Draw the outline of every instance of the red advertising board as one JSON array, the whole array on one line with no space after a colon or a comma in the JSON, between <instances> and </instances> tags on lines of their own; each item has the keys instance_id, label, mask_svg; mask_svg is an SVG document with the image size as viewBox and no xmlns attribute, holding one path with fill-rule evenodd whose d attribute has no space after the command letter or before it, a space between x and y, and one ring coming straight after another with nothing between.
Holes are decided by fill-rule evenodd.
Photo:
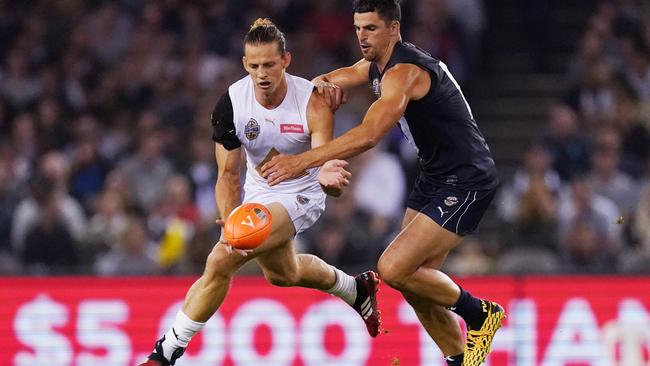
<instances>
[{"instance_id":1,"label":"red advertising board","mask_svg":"<svg viewBox=\"0 0 650 366\"><path fill-rule=\"evenodd\" d=\"M414 313L395 291L383 286L379 296L385 327L389 332L374 339L368 337L363 323L353 310L340 300L317 291L297 288L275 288L256 278L242 278L236 280L226 301L201 333L194 338L185 355L176 365L181 366L263 365L268 366L374 366L378 365L441 366L446 365L437 349L418 324ZM51 279L31 278L0 278L0 365L31 366L134 366L150 352L154 341L168 328L193 278L124 278L108 279L68 277ZM494 299L506 307L508 318L495 339L487 366L650 366L650 278L609 277L497 277L458 279L461 284L476 295Z\"/></svg>"}]
</instances>

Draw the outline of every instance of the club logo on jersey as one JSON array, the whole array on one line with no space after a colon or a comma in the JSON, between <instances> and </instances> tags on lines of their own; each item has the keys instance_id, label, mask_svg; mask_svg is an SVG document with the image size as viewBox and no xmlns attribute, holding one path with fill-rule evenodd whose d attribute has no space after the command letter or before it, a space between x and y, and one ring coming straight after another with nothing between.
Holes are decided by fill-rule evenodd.
<instances>
[{"instance_id":1,"label":"club logo on jersey","mask_svg":"<svg viewBox=\"0 0 650 366\"><path fill-rule=\"evenodd\" d=\"M302 205L309 203L310 199L302 195L297 195L296 198L299 204L300 203Z\"/></svg>"},{"instance_id":2,"label":"club logo on jersey","mask_svg":"<svg viewBox=\"0 0 650 366\"><path fill-rule=\"evenodd\" d=\"M458 202L458 198L454 196L449 196L445 198L444 202L446 206L453 206L457 204Z\"/></svg>"},{"instance_id":3,"label":"club logo on jersey","mask_svg":"<svg viewBox=\"0 0 650 366\"><path fill-rule=\"evenodd\" d=\"M304 130L303 125L299 124L280 124L280 127L281 133L304 133Z\"/></svg>"},{"instance_id":4,"label":"club logo on jersey","mask_svg":"<svg viewBox=\"0 0 650 366\"><path fill-rule=\"evenodd\" d=\"M244 132L245 136L248 140L252 140L256 139L259 135L260 131L260 127L258 123L255 119L251 118L246 125L245 128Z\"/></svg>"},{"instance_id":5,"label":"club logo on jersey","mask_svg":"<svg viewBox=\"0 0 650 366\"><path fill-rule=\"evenodd\" d=\"M373 79L371 88L373 92L378 98L381 97L381 93L380 82L379 78L374 78L376 79Z\"/></svg>"}]
</instances>

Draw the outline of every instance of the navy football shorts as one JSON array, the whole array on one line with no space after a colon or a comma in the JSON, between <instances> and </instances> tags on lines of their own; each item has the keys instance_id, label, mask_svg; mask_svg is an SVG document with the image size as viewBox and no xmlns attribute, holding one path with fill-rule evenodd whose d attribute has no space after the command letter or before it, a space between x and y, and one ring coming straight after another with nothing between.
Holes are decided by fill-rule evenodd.
<instances>
[{"instance_id":1,"label":"navy football shorts","mask_svg":"<svg viewBox=\"0 0 650 366\"><path fill-rule=\"evenodd\" d=\"M497 189L475 190L471 191L431 184L419 176L407 201L407 207L426 215L442 227L461 236L470 234L478 228L479 223L494 197Z\"/></svg>"}]
</instances>

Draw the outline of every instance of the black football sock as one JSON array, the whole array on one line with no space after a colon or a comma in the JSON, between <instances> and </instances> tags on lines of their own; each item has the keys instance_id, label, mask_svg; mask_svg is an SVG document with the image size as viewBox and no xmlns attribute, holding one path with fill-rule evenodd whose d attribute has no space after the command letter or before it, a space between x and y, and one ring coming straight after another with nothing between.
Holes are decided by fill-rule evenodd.
<instances>
[{"instance_id":1,"label":"black football sock","mask_svg":"<svg viewBox=\"0 0 650 366\"><path fill-rule=\"evenodd\" d=\"M445 357L445 360L447 364L447 366L462 366L464 355L465 354L460 354L458 355Z\"/></svg>"},{"instance_id":2,"label":"black football sock","mask_svg":"<svg viewBox=\"0 0 650 366\"><path fill-rule=\"evenodd\" d=\"M484 321L486 316L483 312L481 300L473 296L468 292L459 286L461 294L455 305L447 308L463 318L468 326L472 329L480 329Z\"/></svg>"}]
</instances>

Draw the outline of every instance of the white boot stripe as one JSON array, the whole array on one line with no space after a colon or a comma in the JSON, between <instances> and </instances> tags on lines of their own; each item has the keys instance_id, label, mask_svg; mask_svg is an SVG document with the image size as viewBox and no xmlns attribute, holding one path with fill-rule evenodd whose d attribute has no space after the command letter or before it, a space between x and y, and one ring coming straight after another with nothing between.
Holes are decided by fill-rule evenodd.
<instances>
[{"instance_id":1,"label":"white boot stripe","mask_svg":"<svg viewBox=\"0 0 650 366\"><path fill-rule=\"evenodd\" d=\"M370 317L369 316L371 315L373 311L372 307L370 307L370 308L363 312L364 316Z\"/></svg>"},{"instance_id":2,"label":"white boot stripe","mask_svg":"<svg viewBox=\"0 0 650 366\"><path fill-rule=\"evenodd\" d=\"M361 310L363 311L361 312L365 312L367 309L372 307L370 303L366 304L368 305L363 306Z\"/></svg>"}]
</instances>

